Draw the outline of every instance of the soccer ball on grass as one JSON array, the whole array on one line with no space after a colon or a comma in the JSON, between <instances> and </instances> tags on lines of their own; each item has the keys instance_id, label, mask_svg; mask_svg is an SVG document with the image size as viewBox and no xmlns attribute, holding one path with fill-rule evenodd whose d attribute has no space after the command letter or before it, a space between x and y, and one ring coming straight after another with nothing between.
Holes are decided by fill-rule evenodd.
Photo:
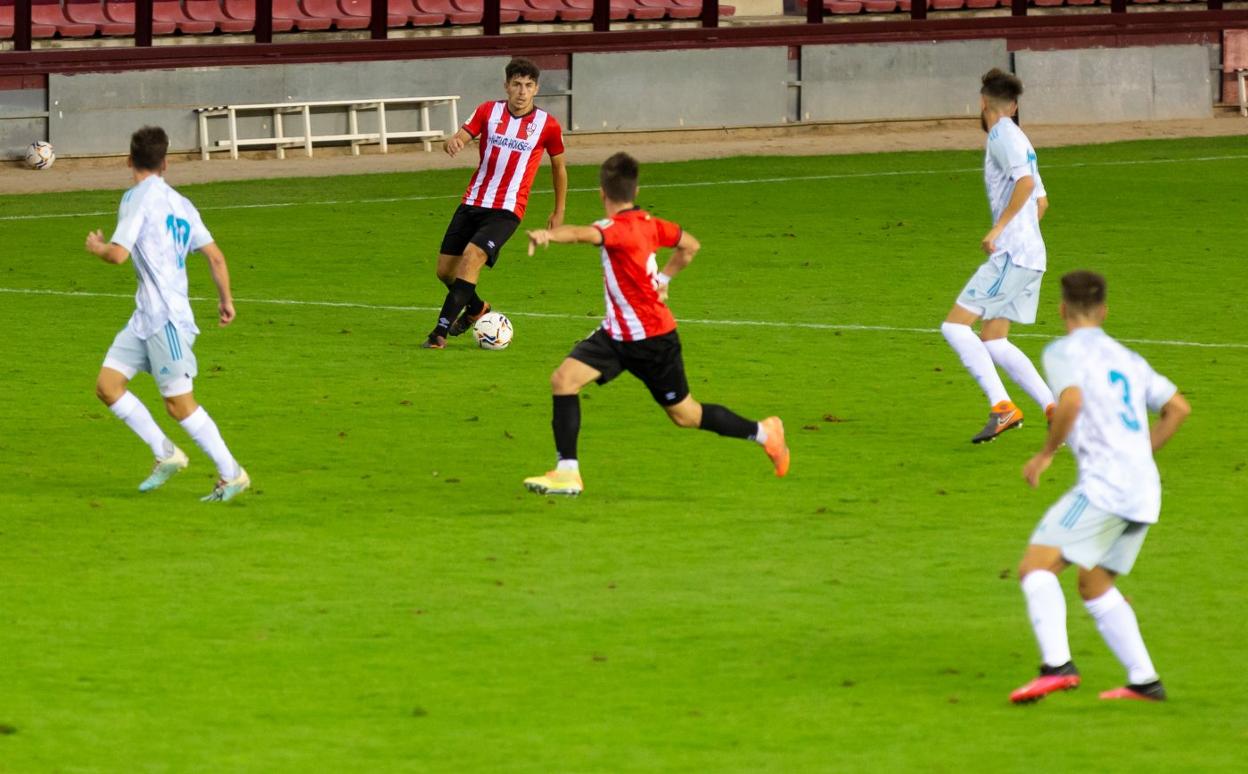
<instances>
[{"instance_id":1,"label":"soccer ball on grass","mask_svg":"<svg viewBox=\"0 0 1248 774\"><path fill-rule=\"evenodd\" d=\"M32 169L43 170L50 168L53 164L56 158L54 150L51 144L45 141L34 141L27 149L25 157L26 164Z\"/></svg>"},{"instance_id":2,"label":"soccer ball on grass","mask_svg":"<svg viewBox=\"0 0 1248 774\"><path fill-rule=\"evenodd\" d=\"M505 315L495 312L484 314L473 326L473 334L479 346L484 349L495 350L505 349L510 343L515 333L511 322Z\"/></svg>"}]
</instances>

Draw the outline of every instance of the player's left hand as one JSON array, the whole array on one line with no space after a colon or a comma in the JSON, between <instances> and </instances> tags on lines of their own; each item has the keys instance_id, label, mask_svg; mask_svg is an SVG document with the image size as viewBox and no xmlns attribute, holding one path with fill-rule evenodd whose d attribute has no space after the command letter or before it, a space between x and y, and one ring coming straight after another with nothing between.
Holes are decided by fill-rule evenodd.
<instances>
[{"instance_id":1,"label":"player's left hand","mask_svg":"<svg viewBox=\"0 0 1248 774\"><path fill-rule=\"evenodd\" d=\"M92 254L99 256L108 244L104 240L102 230L98 229L88 233L85 243L85 249Z\"/></svg>"},{"instance_id":2,"label":"player's left hand","mask_svg":"<svg viewBox=\"0 0 1248 774\"><path fill-rule=\"evenodd\" d=\"M1001 230L995 227L987 233L981 242L981 247L987 256L991 256L997 252L995 241L1001 235Z\"/></svg>"},{"instance_id":3,"label":"player's left hand","mask_svg":"<svg viewBox=\"0 0 1248 774\"><path fill-rule=\"evenodd\" d=\"M1023 476L1029 485L1033 488L1038 487L1040 477L1050 466L1053 459L1053 455L1042 452L1032 457L1025 465L1023 469Z\"/></svg>"},{"instance_id":4,"label":"player's left hand","mask_svg":"<svg viewBox=\"0 0 1248 774\"><path fill-rule=\"evenodd\" d=\"M219 326L224 327L230 324L236 318L236 311L231 298L221 301L218 306L219 316Z\"/></svg>"},{"instance_id":5,"label":"player's left hand","mask_svg":"<svg viewBox=\"0 0 1248 774\"><path fill-rule=\"evenodd\" d=\"M547 229L550 230L557 228L563 224L564 214L562 210L557 210L552 213L548 219Z\"/></svg>"},{"instance_id":6,"label":"player's left hand","mask_svg":"<svg viewBox=\"0 0 1248 774\"><path fill-rule=\"evenodd\" d=\"M529 239L528 250L529 257L534 255L538 246L547 247L550 241L550 231L545 229L539 229L532 231L526 231Z\"/></svg>"}]
</instances>

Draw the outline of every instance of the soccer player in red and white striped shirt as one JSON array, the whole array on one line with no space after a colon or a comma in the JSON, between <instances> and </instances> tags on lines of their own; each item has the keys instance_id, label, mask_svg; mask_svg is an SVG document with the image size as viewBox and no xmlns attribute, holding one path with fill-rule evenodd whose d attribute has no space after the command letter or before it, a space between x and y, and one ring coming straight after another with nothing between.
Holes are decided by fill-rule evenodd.
<instances>
[{"instance_id":1,"label":"soccer player in red and white striped shirt","mask_svg":"<svg viewBox=\"0 0 1248 774\"><path fill-rule=\"evenodd\" d=\"M553 427L558 458L556 469L524 481L528 490L544 494L579 495L583 489L577 456L577 441L580 425L579 391L592 382L607 383L626 370L641 380L677 427L708 429L721 435L753 440L762 445L772 462L777 476L787 475L790 457L781 420L773 415L759 422L744 419L722 405L698 403L690 394L674 318L666 303L670 281L690 263L701 246L695 238L676 224L657 218L635 206L639 169L637 161L623 152L606 159L600 170L601 194L607 217L591 226L566 226L529 232L529 251L552 242L599 245L604 275L605 318L601 327L577 345L553 374ZM675 248L661 273L656 260L659 248Z\"/></svg>"},{"instance_id":2,"label":"soccer player in red and white striped shirt","mask_svg":"<svg viewBox=\"0 0 1248 774\"><path fill-rule=\"evenodd\" d=\"M453 157L473 139L479 137L480 163L444 235L437 266L437 277L448 289L436 326L422 346L431 349L444 349L448 336L457 336L469 329L490 307L476 294L477 283L483 266L494 267L501 249L522 220L532 186L544 152L550 156L556 207L548 219L548 229L562 224L567 186L562 130L555 117L534 105L540 71L529 59L514 58L505 69L506 99L482 103L458 132L446 144L445 151Z\"/></svg>"}]
</instances>

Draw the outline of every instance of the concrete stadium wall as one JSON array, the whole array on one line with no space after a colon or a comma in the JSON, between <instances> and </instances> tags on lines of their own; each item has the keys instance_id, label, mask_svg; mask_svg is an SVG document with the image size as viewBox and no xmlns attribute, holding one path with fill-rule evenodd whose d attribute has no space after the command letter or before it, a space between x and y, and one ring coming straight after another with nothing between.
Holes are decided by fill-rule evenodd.
<instances>
[{"instance_id":1,"label":"concrete stadium wall","mask_svg":"<svg viewBox=\"0 0 1248 774\"><path fill-rule=\"evenodd\" d=\"M774 125L796 122L894 120L976 115L979 76L993 66L1016 70L1027 84L1023 120L1031 123L1103 122L1211 116L1217 85L1209 70L1218 52L1200 44L1149 47L1019 51L1009 54L1004 39L921 43L743 47L666 51L572 54L544 73L539 103L573 131L608 131ZM504 57L180 69L48 76L47 87L14 89L0 81L0 157L17 158L32 139L50 138L61 155L122 154L133 129L146 122L165 126L175 152L198 149L199 137L194 107L209 105L459 94L461 121L478 102L500 97ZM345 111L315 115L313 128L319 132L345 132ZM270 135L272 116L253 116L241 122L250 136ZM388 125L397 130L416 128L416 111L388 112ZM437 107L430 114L434 127L449 127L449 110ZM226 137L224 118L214 120L212 136ZM362 130L374 126L374 113L361 113ZM296 116L289 116L286 134L299 133Z\"/></svg>"},{"instance_id":2,"label":"concrete stadium wall","mask_svg":"<svg viewBox=\"0 0 1248 774\"><path fill-rule=\"evenodd\" d=\"M645 52L575 54L572 58L573 102L573 126L574 130L599 131L774 125L790 121L787 90L788 72L787 49L778 47Z\"/></svg>"},{"instance_id":3,"label":"concrete stadium wall","mask_svg":"<svg viewBox=\"0 0 1248 774\"><path fill-rule=\"evenodd\" d=\"M253 67L213 67L178 70L48 76L49 139L63 154L104 154L124 152L133 129L145 123L162 125L169 133L173 150L193 150L199 143L196 107L237 103L271 103L300 100L326 100L445 95L460 95L461 122L480 101L499 98L507 57L446 60L420 60ZM313 127L316 132L346 132L345 110L314 114ZM254 116L240 120L240 130L259 137L271 132L271 116ZM415 111L388 113L388 127L393 130L418 129ZM566 88L566 73L555 72L543 79L543 91L558 93ZM542 100L542 106L564 121L567 115L566 99L555 97ZM431 109L431 126L449 127L449 107ZM210 131L215 139L228 136L223 118L215 119ZM376 127L373 112L361 113L361 131ZM296 133L296 118L287 116L287 134Z\"/></svg>"},{"instance_id":4,"label":"concrete stadium wall","mask_svg":"<svg viewBox=\"0 0 1248 774\"><path fill-rule=\"evenodd\" d=\"M979 113L978 91L981 74L994 67L1010 69L1005 39L932 43L876 44L830 46L804 46L801 51L801 116L803 121L860 121L974 116Z\"/></svg>"},{"instance_id":5,"label":"concrete stadium wall","mask_svg":"<svg viewBox=\"0 0 1248 774\"><path fill-rule=\"evenodd\" d=\"M1015 70L1026 86L1023 121L1041 123L1088 123L1195 118L1209 118L1212 114L1212 91L1209 47L1201 45L1168 46L1050 51L1020 51L1015 53Z\"/></svg>"}]
</instances>

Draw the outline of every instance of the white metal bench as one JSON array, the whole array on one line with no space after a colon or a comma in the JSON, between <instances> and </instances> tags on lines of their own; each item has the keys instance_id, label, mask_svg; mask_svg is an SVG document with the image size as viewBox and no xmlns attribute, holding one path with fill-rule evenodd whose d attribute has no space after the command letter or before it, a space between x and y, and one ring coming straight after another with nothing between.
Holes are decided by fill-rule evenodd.
<instances>
[{"instance_id":1,"label":"white metal bench","mask_svg":"<svg viewBox=\"0 0 1248 774\"><path fill-rule=\"evenodd\" d=\"M459 96L417 97L227 105L197 108L201 156L206 161L214 150L229 150L233 160L239 158L239 148L258 147L275 147L279 158L285 158L286 148L302 145L308 158L312 156L314 143L350 142L353 155L359 155L359 145L378 143L382 153L387 153L389 141L399 139L420 139L426 151L432 150L432 140L447 139L459 129L457 104ZM347 110L348 133L315 135L312 131L312 109L343 107ZM386 120L386 106L416 105L420 112L420 129L412 131L388 131ZM271 113L273 121L273 135L268 137L239 138L238 117L240 113ZM446 131L430 128L429 108L443 104L450 106L450 129ZM217 140L214 145L209 134L208 119L215 116L226 116L228 128L228 139ZM358 114L360 110L375 110L377 115L377 132L360 132ZM301 135L285 135L283 114L301 113L303 131Z\"/></svg>"}]
</instances>

